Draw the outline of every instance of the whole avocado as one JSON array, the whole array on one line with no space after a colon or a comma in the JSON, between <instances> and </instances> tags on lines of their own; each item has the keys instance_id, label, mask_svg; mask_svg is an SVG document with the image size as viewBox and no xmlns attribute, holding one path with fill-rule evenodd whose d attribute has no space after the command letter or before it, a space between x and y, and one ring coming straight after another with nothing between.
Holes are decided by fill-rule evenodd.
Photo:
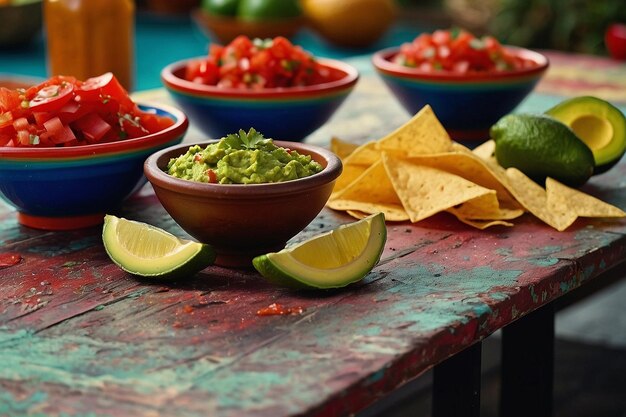
<instances>
[{"instance_id":1,"label":"whole avocado","mask_svg":"<svg viewBox=\"0 0 626 417\"><path fill-rule=\"evenodd\" d=\"M515 167L540 184L544 185L546 177L550 177L564 184L574 187L578 187L584 184L591 176L594 170L594 155L588 146L574 134L570 128L561 122L547 115L521 114L512 114L503 117L490 129L490 133L496 144L495 154L499 164L506 168Z\"/></svg>"},{"instance_id":2,"label":"whole avocado","mask_svg":"<svg viewBox=\"0 0 626 417\"><path fill-rule=\"evenodd\" d=\"M296 17L301 15L302 13L298 0L240 0L237 11L237 16L242 19L252 21L279 19Z\"/></svg>"},{"instance_id":3,"label":"whole avocado","mask_svg":"<svg viewBox=\"0 0 626 417\"><path fill-rule=\"evenodd\" d=\"M202 0L202 8L207 12L211 14L222 16L235 16L239 5L239 0Z\"/></svg>"}]
</instances>

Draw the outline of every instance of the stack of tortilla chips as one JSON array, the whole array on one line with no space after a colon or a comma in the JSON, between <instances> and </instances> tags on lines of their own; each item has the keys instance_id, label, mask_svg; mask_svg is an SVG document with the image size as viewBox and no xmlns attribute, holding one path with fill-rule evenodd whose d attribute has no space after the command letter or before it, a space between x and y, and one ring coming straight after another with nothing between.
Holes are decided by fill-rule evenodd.
<instances>
[{"instance_id":1,"label":"stack of tortilla chips","mask_svg":"<svg viewBox=\"0 0 626 417\"><path fill-rule=\"evenodd\" d=\"M505 169L498 165L493 155L495 144L490 140L472 151L452 141L430 107L426 106L407 123L382 139L359 146L333 139L331 149L343 159L344 169L327 204L330 208L344 211L357 218L382 211L388 221L406 221L417 222L443 211L449 212L465 223L480 229L496 225L512 226L511 221L527 211L559 231L565 230L579 217L625 217L625 213L616 207L548 178L545 189L514 168Z\"/></svg>"}]
</instances>

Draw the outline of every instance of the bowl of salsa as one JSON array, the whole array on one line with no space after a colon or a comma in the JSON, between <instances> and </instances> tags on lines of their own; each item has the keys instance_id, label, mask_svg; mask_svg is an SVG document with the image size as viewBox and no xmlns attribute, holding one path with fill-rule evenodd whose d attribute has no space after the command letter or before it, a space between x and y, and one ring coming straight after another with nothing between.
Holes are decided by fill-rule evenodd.
<instances>
[{"instance_id":1,"label":"bowl of salsa","mask_svg":"<svg viewBox=\"0 0 626 417\"><path fill-rule=\"evenodd\" d=\"M149 155L158 150L181 142L188 127L188 120L182 112L169 106L135 103L111 72L82 81L73 77L55 76L41 83L27 87L12 89L0 87L0 198L17 209L17 221L22 225L45 230L67 230L93 226L102 223L105 213L116 209L146 182L143 172L143 162Z\"/></svg>"},{"instance_id":2,"label":"bowl of salsa","mask_svg":"<svg viewBox=\"0 0 626 417\"><path fill-rule=\"evenodd\" d=\"M538 52L518 47L502 45L492 36L477 37L464 30L450 29L421 34L412 41L398 47L385 49L374 54L372 60L375 69L390 90L409 113L414 114L426 104L431 106L444 126L454 139L471 143L488 139L488 128L504 115L513 111L534 88L549 66L548 58Z\"/></svg>"},{"instance_id":3,"label":"bowl of salsa","mask_svg":"<svg viewBox=\"0 0 626 417\"><path fill-rule=\"evenodd\" d=\"M243 128L247 130L252 127L277 140L300 141L325 123L349 95L359 78L357 70L348 64L330 59L316 58L284 37L262 40L239 36L226 46L212 44L207 56L193 58L173 63L163 69L161 75L164 86L189 117L191 121L210 137L219 138Z\"/></svg>"},{"instance_id":4,"label":"bowl of salsa","mask_svg":"<svg viewBox=\"0 0 626 417\"><path fill-rule=\"evenodd\" d=\"M218 264L225 266L250 266L254 256L284 248L287 241L307 226L320 212L331 194L335 181L342 171L342 164L337 156L324 148L297 142L273 141L252 130L227 135L219 140L173 146L155 153L146 160L144 167L145 174L164 208L185 231L201 242L211 244L216 250Z\"/></svg>"}]
</instances>

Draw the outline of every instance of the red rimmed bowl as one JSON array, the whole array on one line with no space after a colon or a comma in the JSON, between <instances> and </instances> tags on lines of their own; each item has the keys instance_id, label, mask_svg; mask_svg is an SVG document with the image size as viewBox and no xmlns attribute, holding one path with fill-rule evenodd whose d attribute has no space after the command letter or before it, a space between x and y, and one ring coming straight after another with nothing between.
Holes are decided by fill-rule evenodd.
<instances>
[{"instance_id":1,"label":"red rimmed bowl","mask_svg":"<svg viewBox=\"0 0 626 417\"><path fill-rule=\"evenodd\" d=\"M182 112L169 106L139 105L142 110L154 112L159 115L171 118L175 123L162 131L142 137L115 142L69 147L28 148L0 147L0 197L17 209L18 222L26 226L48 230L69 230L93 226L101 224L105 213L115 209L128 197L147 182L143 172L143 163L148 156L161 149L181 142L188 127L188 120Z\"/></svg>"},{"instance_id":2,"label":"red rimmed bowl","mask_svg":"<svg viewBox=\"0 0 626 417\"><path fill-rule=\"evenodd\" d=\"M548 59L540 53L522 48L506 46L507 50L517 56L535 64L527 68L509 71L463 74L448 72L428 72L394 63L393 58L399 53L399 48L390 48L375 53L372 58L375 69L390 90L409 113L414 114L424 106L429 104L445 128L455 140L472 145L483 141L489 137L489 128L503 116L513 111L527 96L534 88L549 66Z\"/></svg>"},{"instance_id":3,"label":"red rimmed bowl","mask_svg":"<svg viewBox=\"0 0 626 417\"><path fill-rule=\"evenodd\" d=\"M215 248L217 255L216 263L224 266L251 267L251 259L255 256L284 248L287 241L307 226L320 212L331 194L335 181L342 171L342 164L338 157L330 151L316 146L293 142L274 141L277 146L286 147L311 157L324 167L323 171L308 177L284 182L260 184L214 184L195 182L174 177L164 172L171 158L184 154L190 146L197 145L204 147L214 141L193 144L181 144L157 152L145 161L144 171L162 205L176 222L188 233L201 242L210 244Z\"/></svg>"},{"instance_id":4,"label":"red rimmed bowl","mask_svg":"<svg viewBox=\"0 0 626 417\"><path fill-rule=\"evenodd\" d=\"M340 78L335 81L302 87L270 88L259 90L245 90L205 85L185 80L182 76L189 61L205 59L203 56L173 63L164 68L161 74L162 82L175 101L189 117L192 122L211 138L219 138L242 129L254 128L266 137L281 140L300 141L324 124L332 115L350 93L357 82L359 77L358 71L353 67L340 61L328 59L318 59L319 63L328 70L337 73Z\"/></svg>"}]
</instances>

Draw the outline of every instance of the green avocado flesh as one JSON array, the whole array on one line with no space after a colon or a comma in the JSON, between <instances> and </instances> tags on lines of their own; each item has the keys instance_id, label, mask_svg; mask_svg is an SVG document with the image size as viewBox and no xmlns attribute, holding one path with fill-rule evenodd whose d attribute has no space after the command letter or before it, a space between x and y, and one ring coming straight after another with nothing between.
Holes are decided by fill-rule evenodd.
<instances>
[{"instance_id":1,"label":"green avocado flesh","mask_svg":"<svg viewBox=\"0 0 626 417\"><path fill-rule=\"evenodd\" d=\"M491 129L490 133L496 144L495 154L499 164L505 168L514 167L518 169L538 183L543 185L546 178L550 177L564 184L574 187L582 185L589 179L594 170L594 159L590 148L572 132L566 125L551 117L543 115L521 114L511 114L500 119Z\"/></svg>"},{"instance_id":2,"label":"green avocado flesh","mask_svg":"<svg viewBox=\"0 0 626 417\"><path fill-rule=\"evenodd\" d=\"M570 127L579 138L587 144L593 153L596 167L594 173L604 172L617 163L626 151L626 118L620 110L611 104L599 98L588 96L574 98L564 101L547 111L546 113Z\"/></svg>"}]
</instances>

